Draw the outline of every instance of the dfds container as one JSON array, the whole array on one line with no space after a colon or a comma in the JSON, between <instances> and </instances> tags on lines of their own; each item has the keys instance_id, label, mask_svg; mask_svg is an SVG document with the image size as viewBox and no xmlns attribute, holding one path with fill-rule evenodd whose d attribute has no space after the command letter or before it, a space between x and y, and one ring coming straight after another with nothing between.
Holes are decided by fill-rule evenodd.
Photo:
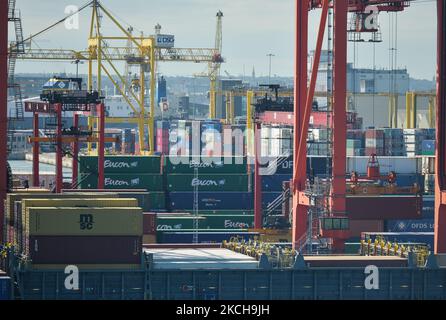
<instances>
[{"instance_id":1,"label":"dfds container","mask_svg":"<svg viewBox=\"0 0 446 320\"><path fill-rule=\"evenodd\" d=\"M253 210L253 194L250 192L200 192L198 195L198 210ZM194 201L194 192L171 192L169 195L170 210L190 210L194 209L193 205Z\"/></svg>"},{"instance_id":2,"label":"dfds container","mask_svg":"<svg viewBox=\"0 0 446 320\"><path fill-rule=\"evenodd\" d=\"M385 228L387 232L434 232L434 219L422 219L420 220L390 220L386 221L386 228Z\"/></svg>"},{"instance_id":3,"label":"dfds container","mask_svg":"<svg viewBox=\"0 0 446 320\"><path fill-rule=\"evenodd\" d=\"M414 243L418 244L422 243L428 245L432 250L434 243L434 232L383 232L381 233L363 233L361 237L364 239L371 239L373 243L377 237L386 239L387 241L399 243Z\"/></svg>"},{"instance_id":4,"label":"dfds container","mask_svg":"<svg viewBox=\"0 0 446 320\"><path fill-rule=\"evenodd\" d=\"M239 175L233 174L219 175L215 174L203 175L198 175L196 178L195 175L176 174L167 176L167 191L193 191L196 186L199 191L212 191L216 192L229 191L239 191L246 192L250 190L249 176L240 174Z\"/></svg>"},{"instance_id":5,"label":"dfds container","mask_svg":"<svg viewBox=\"0 0 446 320\"><path fill-rule=\"evenodd\" d=\"M141 208L31 208L27 208L29 216L29 234L32 236L83 236L87 235L92 236L142 236L143 232L143 218Z\"/></svg>"},{"instance_id":6,"label":"dfds container","mask_svg":"<svg viewBox=\"0 0 446 320\"><path fill-rule=\"evenodd\" d=\"M117 174L127 173L131 174L138 173L152 174L161 173L161 156L105 156L104 169L105 173L119 173ZM87 173L92 172L97 173L98 169L98 158L95 156L81 156L79 159L79 169L81 173Z\"/></svg>"},{"instance_id":7,"label":"dfds container","mask_svg":"<svg viewBox=\"0 0 446 320\"><path fill-rule=\"evenodd\" d=\"M106 189L145 189L148 191L164 191L163 179L162 175L156 174L105 174L105 178L104 185ZM80 184L80 188L85 189L93 189L97 188L98 184L98 180L97 175L93 174L86 175L81 175L79 178Z\"/></svg>"},{"instance_id":8,"label":"dfds container","mask_svg":"<svg viewBox=\"0 0 446 320\"><path fill-rule=\"evenodd\" d=\"M262 176L262 191L267 192L281 192L283 189L283 182L289 181L293 178L291 174L275 174L277 175L267 176Z\"/></svg>"},{"instance_id":9,"label":"dfds container","mask_svg":"<svg viewBox=\"0 0 446 320\"><path fill-rule=\"evenodd\" d=\"M12 294L12 281L10 277L2 276L0 276L0 301L11 300L13 299Z\"/></svg>"},{"instance_id":10,"label":"dfds container","mask_svg":"<svg viewBox=\"0 0 446 320\"><path fill-rule=\"evenodd\" d=\"M171 156L164 159L166 160L164 172L168 174L194 174L195 168L197 168L199 174L247 174L247 157L196 157L189 157Z\"/></svg>"},{"instance_id":11,"label":"dfds container","mask_svg":"<svg viewBox=\"0 0 446 320\"><path fill-rule=\"evenodd\" d=\"M142 261L142 236L32 236L30 239L30 257L33 264L140 264Z\"/></svg>"}]
</instances>

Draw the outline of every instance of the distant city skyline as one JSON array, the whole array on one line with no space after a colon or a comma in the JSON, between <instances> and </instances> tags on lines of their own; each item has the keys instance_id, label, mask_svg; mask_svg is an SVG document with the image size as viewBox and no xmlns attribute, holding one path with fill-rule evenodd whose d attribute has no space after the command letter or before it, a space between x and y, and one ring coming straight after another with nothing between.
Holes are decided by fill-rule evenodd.
<instances>
[{"instance_id":1,"label":"distant city skyline","mask_svg":"<svg viewBox=\"0 0 446 320\"><path fill-rule=\"evenodd\" d=\"M117 0L109 0L103 3L118 19L125 27L132 26L136 33L152 34L157 23L162 24L162 33L175 34L176 46L184 48L213 47L214 43L216 23L215 13L220 10L224 12L223 25L223 55L228 63L222 65L222 75L227 71L230 75L250 77L254 66L257 77L267 77L269 73L269 58L266 54L275 54L272 58L271 76L293 76L294 30L294 0L241 0L237 1L213 0L153 0L149 2L142 0L135 0L124 2ZM363 43L358 44L355 49L353 43L349 43L349 62L357 61L356 67L373 68L373 45L376 53L375 59L377 68L389 68L389 38L396 36L398 40L397 68L407 68L412 78L432 80L435 75L436 63L436 5L434 1L414 2L406 11L398 14L398 35L389 33L389 13L380 13L380 23L382 28L383 42L375 44ZM43 0L39 1L27 0L17 0L17 7L21 10L25 37L41 30L65 16L64 9L69 5L83 6L87 0ZM62 25L38 37L35 44L42 48L59 48L81 50L86 48L91 8L87 8L80 15L80 30L66 30ZM75 73L76 66L68 62L40 62L18 61L16 73ZM160 63L160 72L167 75L189 76L206 70L206 64L182 63ZM320 11L311 11L310 15L309 50L314 49ZM111 27L106 18L104 18L103 32L110 35L118 34L117 30ZM79 73L86 73L87 65L79 65ZM118 64L119 70L123 72L124 66ZM10 30L10 40L13 35Z\"/></svg>"}]
</instances>

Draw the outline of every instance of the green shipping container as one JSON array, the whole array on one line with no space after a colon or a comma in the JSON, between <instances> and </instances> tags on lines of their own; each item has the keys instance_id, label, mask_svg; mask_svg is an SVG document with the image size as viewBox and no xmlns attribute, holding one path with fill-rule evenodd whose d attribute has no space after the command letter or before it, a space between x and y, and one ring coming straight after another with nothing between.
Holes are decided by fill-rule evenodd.
<instances>
[{"instance_id":1,"label":"green shipping container","mask_svg":"<svg viewBox=\"0 0 446 320\"><path fill-rule=\"evenodd\" d=\"M206 218L198 216L199 217L191 216L175 216L163 217L157 216L156 221L156 231L170 231L175 230L194 229L194 222L198 219L198 226L201 230L205 222Z\"/></svg>"},{"instance_id":2,"label":"green shipping container","mask_svg":"<svg viewBox=\"0 0 446 320\"><path fill-rule=\"evenodd\" d=\"M162 172L161 163L161 156L105 156L104 169L105 173L126 173L159 174ZM98 169L98 161L96 156L81 156L79 159L79 173L97 173Z\"/></svg>"},{"instance_id":3,"label":"green shipping container","mask_svg":"<svg viewBox=\"0 0 446 320\"><path fill-rule=\"evenodd\" d=\"M202 216L207 219L203 223L203 228L212 229L247 229L254 228L254 215L239 215L235 216L223 215L217 215L206 215Z\"/></svg>"},{"instance_id":4,"label":"green shipping container","mask_svg":"<svg viewBox=\"0 0 446 320\"><path fill-rule=\"evenodd\" d=\"M244 192L250 191L251 187L249 180L249 175L235 174L230 174L222 175L224 174L204 175L198 175L198 177L188 174L167 175L167 190L173 192L193 192L195 187L198 186L198 191L209 192L225 192L223 191L233 192L237 191Z\"/></svg>"},{"instance_id":5,"label":"green shipping container","mask_svg":"<svg viewBox=\"0 0 446 320\"><path fill-rule=\"evenodd\" d=\"M163 175L153 174L105 174L105 189L145 189L150 192L155 191L164 191ZM97 189L97 175L93 174L85 175L79 175L80 189Z\"/></svg>"},{"instance_id":6,"label":"green shipping container","mask_svg":"<svg viewBox=\"0 0 446 320\"><path fill-rule=\"evenodd\" d=\"M143 218L141 208L46 208L42 207L36 208L28 207L29 225L29 234L36 236L98 236L142 236L143 232Z\"/></svg>"},{"instance_id":7,"label":"green shipping container","mask_svg":"<svg viewBox=\"0 0 446 320\"><path fill-rule=\"evenodd\" d=\"M254 211L252 210L201 210L197 212L200 216L213 215L230 215L234 216L245 215L254 215ZM194 214L194 211L189 210L180 211L183 213L185 212L189 213Z\"/></svg>"},{"instance_id":8,"label":"green shipping container","mask_svg":"<svg viewBox=\"0 0 446 320\"><path fill-rule=\"evenodd\" d=\"M165 157L165 167L164 172L167 174L194 174L195 168L198 168L198 174L245 174L248 172L247 167L247 157L214 157L216 158L202 157L197 160L190 157L173 156L173 157Z\"/></svg>"}]
</instances>

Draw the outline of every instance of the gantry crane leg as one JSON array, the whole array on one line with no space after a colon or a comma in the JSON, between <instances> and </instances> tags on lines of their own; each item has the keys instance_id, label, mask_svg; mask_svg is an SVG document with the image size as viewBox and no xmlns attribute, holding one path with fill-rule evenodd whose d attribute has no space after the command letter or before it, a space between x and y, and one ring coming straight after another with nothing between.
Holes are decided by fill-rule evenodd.
<instances>
[{"instance_id":1,"label":"gantry crane leg","mask_svg":"<svg viewBox=\"0 0 446 320\"><path fill-rule=\"evenodd\" d=\"M435 227L434 250L435 254L446 254L446 124L446 91L445 87L446 83L446 19L445 15L446 11L446 3L442 0L437 0L438 25L437 44L437 106L436 129L436 157L435 170L436 174L435 193L435 219L434 223Z\"/></svg>"}]
</instances>

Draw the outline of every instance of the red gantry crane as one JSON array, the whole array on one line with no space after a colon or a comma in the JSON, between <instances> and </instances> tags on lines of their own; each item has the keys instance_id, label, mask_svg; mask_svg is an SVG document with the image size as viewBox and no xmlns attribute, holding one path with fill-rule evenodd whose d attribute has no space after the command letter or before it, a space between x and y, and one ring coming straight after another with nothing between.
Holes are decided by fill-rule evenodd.
<instances>
[{"instance_id":1,"label":"red gantry crane","mask_svg":"<svg viewBox=\"0 0 446 320\"><path fill-rule=\"evenodd\" d=\"M312 102L314 98L316 82L329 7L334 9L333 78L332 114L333 118L333 153L331 186L328 198L331 219L348 220L348 211L346 183L346 114L347 82L347 51L348 13L353 11L357 20L357 32L366 32L365 17L373 12L395 12L402 11L409 6L410 1L338 0L315 0L303 1L297 0L296 5L296 23L294 105L294 161L293 184L293 215L292 240L294 249L299 250L307 243L308 211L310 203L307 191L306 160L307 156L307 139ZM322 9L321 17L317 39L314 62L310 81L308 86L307 66L308 52L308 29L309 11L315 9ZM323 230L323 238L333 238L333 251L342 251L345 239L349 237L348 227L330 230ZM443 2L439 0L439 6L444 6ZM380 200L377 196L373 201ZM339 225L349 225L340 222ZM439 51L443 49L439 44ZM443 160L443 169L446 164ZM352 199L355 201L363 199ZM436 222L439 221L438 214ZM443 228L446 227L443 221ZM441 119L440 115L437 120Z\"/></svg>"}]
</instances>

